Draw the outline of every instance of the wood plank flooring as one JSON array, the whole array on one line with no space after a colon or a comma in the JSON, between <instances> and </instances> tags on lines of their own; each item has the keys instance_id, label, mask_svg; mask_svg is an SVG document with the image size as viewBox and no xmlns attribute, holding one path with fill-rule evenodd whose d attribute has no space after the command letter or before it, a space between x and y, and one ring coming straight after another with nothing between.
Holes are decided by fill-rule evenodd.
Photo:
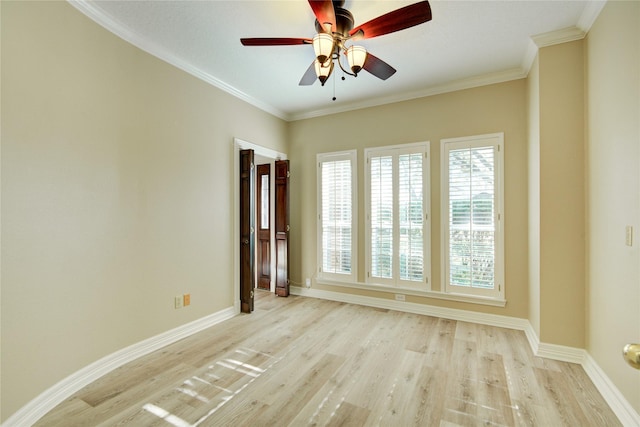
<instances>
[{"instance_id":1,"label":"wood plank flooring","mask_svg":"<svg viewBox=\"0 0 640 427\"><path fill-rule=\"evenodd\" d=\"M123 366L81 390L41 419L36 426L320 426L619 426L619 422L580 366L534 357L523 332L444 319L301 297L278 298L264 290L256 293L256 309L252 315L240 315Z\"/></svg>"}]
</instances>

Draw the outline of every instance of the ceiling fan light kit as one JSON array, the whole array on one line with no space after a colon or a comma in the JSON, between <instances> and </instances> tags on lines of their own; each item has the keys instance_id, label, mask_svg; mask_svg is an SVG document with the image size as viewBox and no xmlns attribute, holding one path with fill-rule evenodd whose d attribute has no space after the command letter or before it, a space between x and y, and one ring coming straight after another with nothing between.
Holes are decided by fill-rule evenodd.
<instances>
[{"instance_id":1,"label":"ceiling fan light kit","mask_svg":"<svg viewBox=\"0 0 640 427\"><path fill-rule=\"evenodd\" d=\"M334 49L334 41L333 37L329 34L325 33L320 33L313 37L313 42L312 42L316 58L319 62L323 64L332 56Z\"/></svg>"},{"instance_id":2,"label":"ceiling fan light kit","mask_svg":"<svg viewBox=\"0 0 640 427\"><path fill-rule=\"evenodd\" d=\"M304 38L244 38L240 40L244 46L272 46L312 44L315 54L315 59L304 74L299 84L303 86L312 85L317 78L323 86L332 73L336 62L343 72L355 77L363 69L384 81L395 73L395 69L382 60L367 52L364 47L355 45L346 46L347 42L376 37L409 28L428 21L432 19L430 5L426 0L393 11L373 19L355 28L352 14L347 10L343 8L344 0L308 0L316 18L315 27L317 33L312 39ZM341 61L342 53L347 57L349 71L343 66Z\"/></svg>"},{"instance_id":3,"label":"ceiling fan light kit","mask_svg":"<svg viewBox=\"0 0 640 427\"><path fill-rule=\"evenodd\" d=\"M356 76L361 69L362 69L365 63L367 55L367 50L363 47L354 45L349 47L346 51L346 55L351 69Z\"/></svg>"}]
</instances>

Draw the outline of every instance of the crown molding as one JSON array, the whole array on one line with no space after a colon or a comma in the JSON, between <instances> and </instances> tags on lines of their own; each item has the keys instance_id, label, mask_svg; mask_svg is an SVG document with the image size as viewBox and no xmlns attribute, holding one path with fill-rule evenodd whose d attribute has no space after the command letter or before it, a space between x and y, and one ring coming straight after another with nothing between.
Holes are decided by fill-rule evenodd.
<instances>
[{"instance_id":1,"label":"crown molding","mask_svg":"<svg viewBox=\"0 0 640 427\"><path fill-rule=\"evenodd\" d=\"M221 90L250 104L266 112L284 120L289 120L288 114L237 89L209 74L178 58L157 45L148 41L121 25L106 14L98 7L87 0L67 0L67 2L86 16L107 30L124 40L149 54L158 58L197 78L202 80Z\"/></svg>"},{"instance_id":2,"label":"crown molding","mask_svg":"<svg viewBox=\"0 0 640 427\"><path fill-rule=\"evenodd\" d=\"M532 36L531 38L537 47L541 48L578 40L585 38L586 32L575 26L559 30Z\"/></svg>"},{"instance_id":3,"label":"crown molding","mask_svg":"<svg viewBox=\"0 0 640 427\"><path fill-rule=\"evenodd\" d=\"M294 121L306 119L378 106L400 102L452 92L525 78L529 72L521 68L515 68L507 70L476 76L430 87L423 90L417 91L406 92L389 96L350 103L335 107L304 112L290 115L290 121Z\"/></svg>"},{"instance_id":4,"label":"crown molding","mask_svg":"<svg viewBox=\"0 0 640 427\"><path fill-rule=\"evenodd\" d=\"M394 103L488 85L526 78L540 48L562 43L583 39L601 12L607 0L595 0L587 3L576 26L532 36L520 68L512 69L473 77L430 87L423 90L407 92L371 99L344 104L340 106L325 108L297 113L288 113L278 109L235 88L209 74L178 58L155 44L149 42L112 19L89 0L66 0L75 8L98 24L119 37L146 52L225 92L285 121L295 121L351 111Z\"/></svg>"},{"instance_id":5,"label":"crown molding","mask_svg":"<svg viewBox=\"0 0 640 427\"><path fill-rule=\"evenodd\" d=\"M587 3L576 25L579 29L586 33L589 31L607 2L607 0L597 0L595 1L591 1Z\"/></svg>"},{"instance_id":6,"label":"crown molding","mask_svg":"<svg viewBox=\"0 0 640 427\"><path fill-rule=\"evenodd\" d=\"M551 46L559 44L583 39L587 35L588 28L584 27L579 23L577 27L575 26L551 32L531 36L529 44L522 62L522 69L526 71L527 76L540 48ZM594 9L587 13L583 12L579 21L590 21L589 27L594 22L597 15L601 9L601 6L595 15ZM585 10L590 7L593 3L604 4L604 2L590 2Z\"/></svg>"}]
</instances>

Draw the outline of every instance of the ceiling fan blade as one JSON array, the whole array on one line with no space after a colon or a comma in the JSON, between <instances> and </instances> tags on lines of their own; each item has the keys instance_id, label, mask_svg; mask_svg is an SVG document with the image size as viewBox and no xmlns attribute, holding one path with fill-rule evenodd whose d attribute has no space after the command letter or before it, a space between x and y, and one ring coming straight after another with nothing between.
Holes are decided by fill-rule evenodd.
<instances>
[{"instance_id":1,"label":"ceiling fan blade","mask_svg":"<svg viewBox=\"0 0 640 427\"><path fill-rule=\"evenodd\" d=\"M394 68L382 60L375 56L368 52L363 68L364 69L375 76L383 80L385 80L392 76L396 71Z\"/></svg>"},{"instance_id":2,"label":"ceiling fan blade","mask_svg":"<svg viewBox=\"0 0 640 427\"><path fill-rule=\"evenodd\" d=\"M312 85L317 79L315 68L315 60L314 60L304 74L299 83L300 86L305 86Z\"/></svg>"},{"instance_id":3,"label":"ceiling fan blade","mask_svg":"<svg viewBox=\"0 0 640 427\"><path fill-rule=\"evenodd\" d=\"M245 46L275 46L288 45L311 44L313 39L306 38L242 38L241 43Z\"/></svg>"},{"instance_id":4,"label":"ceiling fan blade","mask_svg":"<svg viewBox=\"0 0 640 427\"><path fill-rule=\"evenodd\" d=\"M405 29L424 23L432 19L431 9L428 1L423 1L401 8L378 17L366 23L354 28L350 31L350 35L365 39L379 36ZM356 35L360 30L362 33Z\"/></svg>"},{"instance_id":5,"label":"ceiling fan blade","mask_svg":"<svg viewBox=\"0 0 640 427\"><path fill-rule=\"evenodd\" d=\"M332 29L336 29L336 20L334 6L332 0L309 0L309 3L315 15L317 20L320 24L323 29L326 29L324 24L331 23Z\"/></svg>"}]
</instances>

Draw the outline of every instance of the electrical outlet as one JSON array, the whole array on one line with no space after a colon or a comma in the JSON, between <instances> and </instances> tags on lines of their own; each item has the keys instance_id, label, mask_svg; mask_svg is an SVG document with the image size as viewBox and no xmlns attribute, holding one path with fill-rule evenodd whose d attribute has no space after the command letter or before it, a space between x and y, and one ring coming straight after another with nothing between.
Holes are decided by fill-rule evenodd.
<instances>
[{"instance_id":1,"label":"electrical outlet","mask_svg":"<svg viewBox=\"0 0 640 427\"><path fill-rule=\"evenodd\" d=\"M403 294L395 294L395 300L398 301L405 301L405 295Z\"/></svg>"},{"instance_id":2,"label":"electrical outlet","mask_svg":"<svg viewBox=\"0 0 640 427\"><path fill-rule=\"evenodd\" d=\"M174 301L174 305L175 309L178 309L183 307L183 296L181 295L179 295L175 297Z\"/></svg>"},{"instance_id":3,"label":"electrical outlet","mask_svg":"<svg viewBox=\"0 0 640 427\"><path fill-rule=\"evenodd\" d=\"M183 297L183 304L185 307L190 305L190 294L184 294Z\"/></svg>"},{"instance_id":4,"label":"electrical outlet","mask_svg":"<svg viewBox=\"0 0 640 427\"><path fill-rule=\"evenodd\" d=\"M311 284L311 280L310 278L306 278L306 279L305 283L307 288L310 288Z\"/></svg>"}]
</instances>

